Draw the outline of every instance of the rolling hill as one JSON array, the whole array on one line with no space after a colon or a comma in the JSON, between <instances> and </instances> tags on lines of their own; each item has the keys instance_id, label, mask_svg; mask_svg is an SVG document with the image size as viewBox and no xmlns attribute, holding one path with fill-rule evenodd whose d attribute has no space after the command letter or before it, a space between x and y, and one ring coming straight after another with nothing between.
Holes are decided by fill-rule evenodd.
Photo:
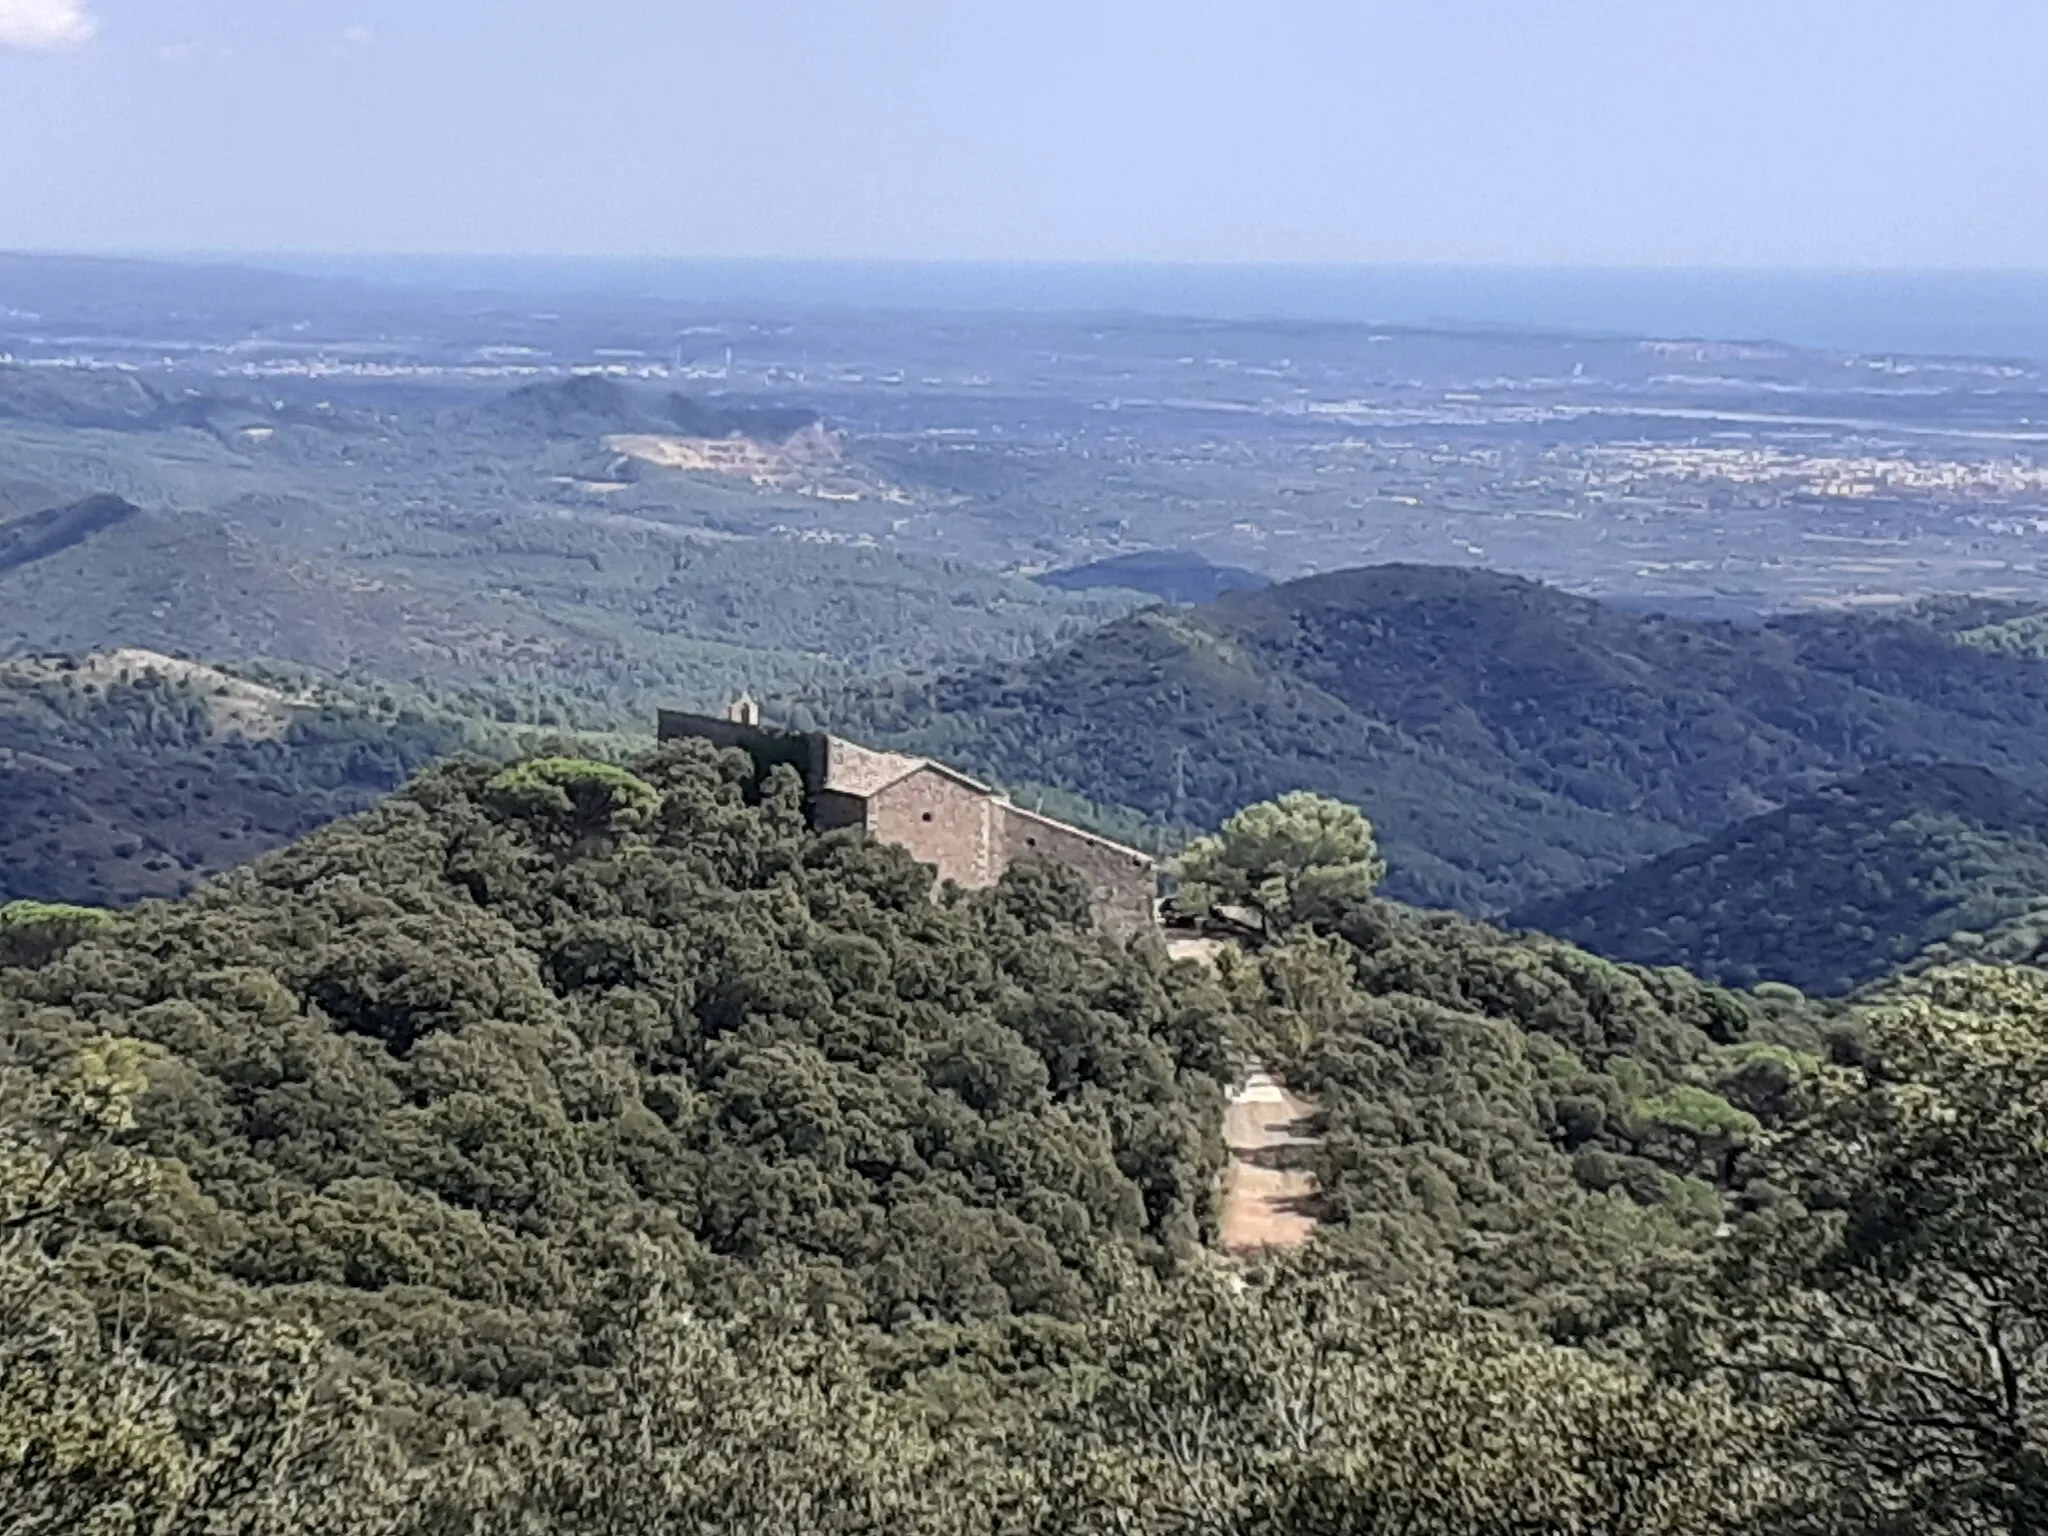
<instances>
[{"instance_id":1,"label":"rolling hill","mask_svg":"<svg viewBox=\"0 0 2048 1536\"><path fill-rule=\"evenodd\" d=\"M503 756L546 733L497 723L479 704L465 710L400 691L261 682L149 651L134 650L0 662L0 901L43 900L105 906L176 895L340 817L364 810L430 761L461 751Z\"/></svg>"},{"instance_id":2,"label":"rolling hill","mask_svg":"<svg viewBox=\"0 0 2048 1536\"><path fill-rule=\"evenodd\" d=\"M1363 897L1333 935L1296 935L1245 959L1237 981L1089 930L1081 887L1041 868L980 891L939 890L901 851L805 827L790 778L759 783L744 757L688 742L618 763L563 758L442 765L382 804L185 898L114 916L0 908L0 1133L11 1156L0 1295L27 1323L0 1332L21 1450L0 1461L0 1508L48 1532L118 1528L132 1505L167 1509L154 1528L364 1536L578 1532L1180 1532L1118 1514L1172 1507L1186 1462L1177 1431L1149 1439L1160 1404L1252 1467L1217 1529L1342 1529L1265 1513L1282 1476L1321 1497L1323 1463L1276 1466L1262 1440L1322 1357L1370 1366L1334 1377L1343 1475L1357 1485L1359 1445L1397 1459L1355 1503L1432 1533L1567 1530L1580 1503L1621 1504L1728 1438L1744 1416L1610 1367L1672 1284L1693 1285L1750 1177L1739 1158L1800 1058L1738 997ZM1306 1265L1218 1250L1225 1100L1249 1043L1315 1086L1329 1123L1315 1156L1327 1247ZM1453 1522L1476 1498L1472 1458L1420 1502L1401 1492L1482 1414L1504 1469L1485 1484L1501 1519ZM1639 1456L1606 1427L1677 1424ZM1699 1536L1762 1528L1745 1522L1672 1521ZM179 1411L134 1413L145 1391Z\"/></svg>"},{"instance_id":3,"label":"rolling hill","mask_svg":"<svg viewBox=\"0 0 2048 1536\"><path fill-rule=\"evenodd\" d=\"M1043 585L1070 592L1111 588L1139 591L1169 603L1197 603L1211 601L1230 592L1261 589L1272 584L1268 577L1239 567L1219 565L1191 552L1176 550L1144 550L1047 572L1035 578Z\"/></svg>"},{"instance_id":4,"label":"rolling hill","mask_svg":"<svg viewBox=\"0 0 2048 1536\"><path fill-rule=\"evenodd\" d=\"M1614 880L1522 909L1513 922L1640 965L1674 965L1733 986L1776 980L1815 994L1840 994L1881 978L1938 944L1978 948L1972 936L2048 906L2048 799L1978 767L1933 763L1889 766L1856 776L1632 869Z\"/></svg>"},{"instance_id":5,"label":"rolling hill","mask_svg":"<svg viewBox=\"0 0 2048 1536\"><path fill-rule=\"evenodd\" d=\"M396 679L482 676L557 658L569 639L563 627L487 591L428 593L397 571L372 576L228 512L139 507L116 496L101 496L0 521L0 653L80 652L125 645L231 659L278 658L335 672L356 668Z\"/></svg>"},{"instance_id":6,"label":"rolling hill","mask_svg":"<svg viewBox=\"0 0 2048 1536\"><path fill-rule=\"evenodd\" d=\"M1357 802L1380 824L1393 867L1389 889L1405 899L1495 913L1601 879L1850 775L1891 761L1938 758L1982 765L2029 788L2048 790L2048 665L1967 645L1914 617L1811 615L1742 626L1626 612L1515 577L1468 569L1389 565L1322 575L1176 612L1146 611L1020 664L965 669L902 685L819 691L791 711L950 758L1012 784L1040 784L1177 827L1209 827L1246 803L1300 787Z\"/></svg>"},{"instance_id":7,"label":"rolling hill","mask_svg":"<svg viewBox=\"0 0 2048 1536\"><path fill-rule=\"evenodd\" d=\"M454 521L414 518L406 500L421 490L398 463L366 491L337 478L320 497L289 493L211 439L183 432L197 457L192 484L162 501L104 494L57 502L0 484L0 657L133 647L226 661L275 660L366 680L457 686L549 685L576 693L590 712L619 724L643 724L661 704L715 705L740 688L797 687L818 673L876 672L1027 654L1045 640L1081 633L1139 601L1130 592L1062 594L1020 577L879 550L773 536L740 536L675 522L626 500L489 504ZM348 432L282 427L251 452L288 451L368 458L375 446ZM164 435L140 432L108 453L146 456Z\"/></svg>"}]
</instances>

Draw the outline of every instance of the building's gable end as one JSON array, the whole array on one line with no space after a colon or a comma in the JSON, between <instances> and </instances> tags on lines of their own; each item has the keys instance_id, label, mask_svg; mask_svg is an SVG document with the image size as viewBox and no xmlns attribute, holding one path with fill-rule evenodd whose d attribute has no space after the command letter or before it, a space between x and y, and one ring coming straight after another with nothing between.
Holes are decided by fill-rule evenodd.
<instances>
[{"instance_id":1,"label":"building's gable end","mask_svg":"<svg viewBox=\"0 0 2048 1536\"><path fill-rule=\"evenodd\" d=\"M998 802L990 792L939 765L926 763L867 798L867 827L880 840L897 844L937 870L940 879L969 889L991 886L1001 873L996 817Z\"/></svg>"}]
</instances>

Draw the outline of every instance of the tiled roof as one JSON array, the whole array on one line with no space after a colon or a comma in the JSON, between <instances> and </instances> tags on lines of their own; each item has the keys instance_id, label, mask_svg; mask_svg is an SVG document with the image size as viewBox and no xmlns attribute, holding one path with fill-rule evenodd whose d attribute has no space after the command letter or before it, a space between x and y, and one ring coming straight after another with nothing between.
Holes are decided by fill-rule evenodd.
<instances>
[{"instance_id":1,"label":"tiled roof","mask_svg":"<svg viewBox=\"0 0 2048 1536\"><path fill-rule=\"evenodd\" d=\"M828 738L826 774L821 789L865 798L929 764L926 759L866 748L836 737Z\"/></svg>"}]
</instances>

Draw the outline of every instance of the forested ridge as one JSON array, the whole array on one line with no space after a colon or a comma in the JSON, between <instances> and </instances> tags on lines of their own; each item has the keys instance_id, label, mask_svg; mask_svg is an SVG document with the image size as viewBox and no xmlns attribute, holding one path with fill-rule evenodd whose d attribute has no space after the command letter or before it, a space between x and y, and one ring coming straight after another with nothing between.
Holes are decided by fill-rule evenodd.
<instances>
[{"instance_id":1,"label":"forested ridge","mask_svg":"<svg viewBox=\"0 0 2048 1536\"><path fill-rule=\"evenodd\" d=\"M245 665L232 674L148 652L129 652L0 662L0 898L124 905L142 898L176 895L339 817L365 809L435 760L463 751L508 757L550 739L579 741L585 753L608 745L607 739L569 729L571 716L541 695L343 684L291 667Z\"/></svg>"},{"instance_id":2,"label":"forested ridge","mask_svg":"<svg viewBox=\"0 0 2048 1536\"><path fill-rule=\"evenodd\" d=\"M1141 592L1164 602L1185 604L1209 602L1231 591L1260 589L1272 584L1269 578L1239 567L1221 566L1189 551L1153 549L1115 556L1045 572L1036 578L1041 584L1063 590L1116 589Z\"/></svg>"},{"instance_id":3,"label":"forested ridge","mask_svg":"<svg viewBox=\"0 0 2048 1536\"><path fill-rule=\"evenodd\" d=\"M588 374L521 386L484 409L485 418L504 425L549 436L595 439L611 434L655 432L710 438L741 437L774 444L821 422L816 412L804 409L694 399L674 391L658 396L637 390L606 376Z\"/></svg>"},{"instance_id":4,"label":"forested ridge","mask_svg":"<svg viewBox=\"0 0 2048 1536\"><path fill-rule=\"evenodd\" d=\"M1752 628L1627 612L1511 576L1442 567L1380 566L1315 576L1189 609L1145 611L1027 660L892 682L822 686L794 706L841 729L944 755L1005 782L1042 784L1188 832L1210 827L1245 804L1304 787L1370 807L1390 853L1392 891L1409 900L1492 914L1591 883L1854 773L1896 761L1938 759L1986 767L2029 789L2048 791L2048 668L2033 657L1964 642L1946 611L1786 616Z\"/></svg>"},{"instance_id":5,"label":"forested ridge","mask_svg":"<svg viewBox=\"0 0 2048 1536\"><path fill-rule=\"evenodd\" d=\"M1804 616L1745 629L1620 611L1510 577L1430 567L1376 567L1236 594L1198 608L1144 612L1020 661L849 683L841 662L897 667L911 633L969 653L1033 648L993 633L1018 582L953 594L941 625L895 590L903 569L857 551L793 549L782 558L809 562L804 605L774 604L748 544L666 542L652 566L620 547L554 595L589 618L593 583L661 587L632 599L637 624L667 628L685 648L661 663L609 641L583 648L571 673L525 667L486 682L377 681L381 666L327 652L328 671L264 664L321 705L296 711L284 736L242 744L176 727L207 700L167 696L144 712L159 725L137 733L131 686L68 690L48 672L23 681L0 663L0 720L17 784L7 895L113 902L173 892L370 800L448 750L512 751L548 732L648 729L652 703L716 706L726 686L770 693L798 676L829 679L770 703L774 719L937 755L1009 787L1025 803L1166 852L1247 804L1305 786L1369 807L1391 859L1390 893L1418 903L1568 926L1581 919L1548 904L1626 876L1656 884L1741 828L1855 774L1931 759L1987 770L2027 793L2048 793L2048 662L1978 644L2015 606L1956 600L1886 616ZM1830 991L1876 978L1919 948L2012 916L2011 878L1936 805L1884 794L1908 847L1824 859L1812 891L1772 897L1810 926L1829 908L1825 959L1803 938L1772 959L1749 937L1718 957L1710 939L1600 938L1600 947L1633 958L1686 963L1731 980L1775 977ZM536 524L506 547L508 581L528 558L565 556L583 535ZM1907 888L1952 891L1919 915L1889 910ZM1883 865L1892 897L1847 891ZM19 770L54 761L74 771L63 782ZM163 823L139 829L121 807L133 803Z\"/></svg>"},{"instance_id":6,"label":"forested ridge","mask_svg":"<svg viewBox=\"0 0 2048 1536\"><path fill-rule=\"evenodd\" d=\"M1982 934L2048 911L2048 800L1980 768L1944 763L1896 764L1842 781L1769 813L1744 820L1702 842L1646 862L1611 881L1526 908L1512 918L1516 925L1562 936L1604 954L1648 964L1673 965L1738 986L1776 980L1819 994L1840 994L1877 980L1938 947L1950 958L1980 946Z\"/></svg>"},{"instance_id":7,"label":"forested ridge","mask_svg":"<svg viewBox=\"0 0 2048 1536\"><path fill-rule=\"evenodd\" d=\"M2034 1531L2048 1515L2032 1393L2042 1335L2040 1173L2048 1111L2048 975L2026 968L1943 969L1844 1009L1717 987L1384 901L1370 824L1311 796L1245 815L1188 855L1188 898L1252 903L1263 937L1208 967L1090 932L1081 893L1056 868L1023 868L987 892L938 891L901 851L806 828L795 779L691 742L615 763L565 756L446 763L382 804L182 898L111 914L19 905L0 911L0 1312L0 1503L12 1529L194 1532L1429 1531L1488 1533ZM1320 1102L1321 1237L1302 1255L1239 1262L1214 1252L1219 1113L1228 1084L1256 1057Z\"/></svg>"},{"instance_id":8,"label":"forested ridge","mask_svg":"<svg viewBox=\"0 0 2048 1536\"><path fill-rule=\"evenodd\" d=\"M799 511L758 504L755 491L711 487L686 515L660 489L604 480L613 457L593 440L558 441L536 423L514 429L487 412L441 422L321 417L316 425L267 412L172 434L176 453L148 454L115 438L94 479L113 491L79 499L0 485L0 656L140 647L227 664L272 659L377 686L552 688L615 726L676 702L712 707L737 690L801 689L822 679L1026 656L1047 640L1078 636L1141 601L1130 591L1067 592L963 562L805 536ZM788 430L785 412L687 408L673 407L704 430ZM445 477L459 482L460 506L438 517L392 514L449 489ZM432 452L454 460L426 478L416 456ZM258 441L273 462L262 474L244 456ZM544 397L521 405L544 416L563 402ZM170 489L155 483L167 462L179 469ZM214 488L195 501L186 476Z\"/></svg>"}]
</instances>

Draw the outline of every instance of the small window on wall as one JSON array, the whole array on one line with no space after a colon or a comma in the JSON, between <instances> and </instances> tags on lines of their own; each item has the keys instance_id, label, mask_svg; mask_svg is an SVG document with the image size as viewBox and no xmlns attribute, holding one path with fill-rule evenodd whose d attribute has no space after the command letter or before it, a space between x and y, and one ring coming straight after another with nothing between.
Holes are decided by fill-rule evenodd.
<instances>
[{"instance_id":1,"label":"small window on wall","mask_svg":"<svg viewBox=\"0 0 2048 1536\"><path fill-rule=\"evenodd\" d=\"M1035 837L1027 837L1026 842L1029 847L1035 848L1037 845L1037 841Z\"/></svg>"},{"instance_id":2,"label":"small window on wall","mask_svg":"<svg viewBox=\"0 0 2048 1536\"><path fill-rule=\"evenodd\" d=\"M922 813L921 820L928 823L933 821L934 817L932 812L929 811Z\"/></svg>"}]
</instances>

